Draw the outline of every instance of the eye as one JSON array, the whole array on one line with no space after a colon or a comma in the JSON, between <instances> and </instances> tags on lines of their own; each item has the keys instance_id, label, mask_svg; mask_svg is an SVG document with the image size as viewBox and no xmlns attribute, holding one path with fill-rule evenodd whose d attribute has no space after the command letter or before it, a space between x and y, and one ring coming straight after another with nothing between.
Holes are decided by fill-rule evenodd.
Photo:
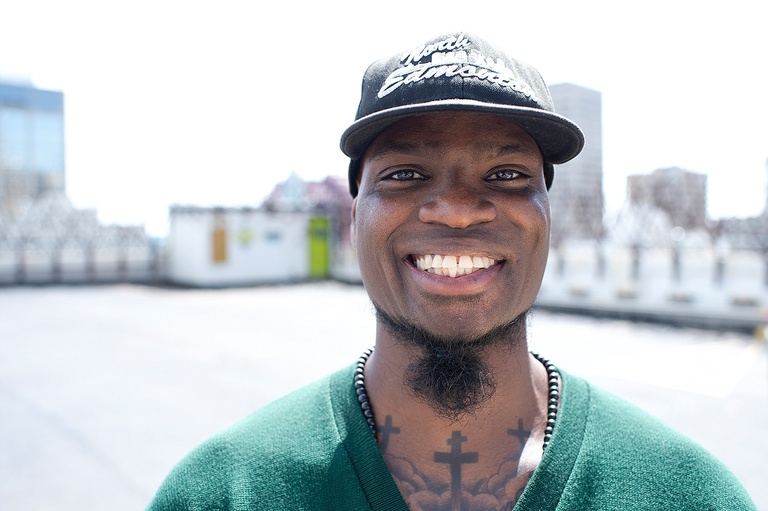
<instances>
[{"instance_id":1,"label":"eye","mask_svg":"<svg viewBox=\"0 0 768 511\"><path fill-rule=\"evenodd\" d=\"M489 175L487 179L492 180L503 180L507 181L525 177L521 172L511 169L504 169L493 172L491 175Z\"/></svg>"},{"instance_id":2,"label":"eye","mask_svg":"<svg viewBox=\"0 0 768 511\"><path fill-rule=\"evenodd\" d=\"M390 179L398 181L406 181L418 179L426 179L423 175L412 169L402 169L395 171L385 177L386 179Z\"/></svg>"}]
</instances>

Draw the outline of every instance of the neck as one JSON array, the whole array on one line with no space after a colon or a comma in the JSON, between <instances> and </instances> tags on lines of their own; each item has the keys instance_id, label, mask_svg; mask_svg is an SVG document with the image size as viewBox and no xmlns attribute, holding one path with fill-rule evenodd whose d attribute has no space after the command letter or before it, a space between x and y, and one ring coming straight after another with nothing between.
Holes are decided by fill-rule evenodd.
<instances>
[{"instance_id":1,"label":"neck","mask_svg":"<svg viewBox=\"0 0 768 511\"><path fill-rule=\"evenodd\" d=\"M422 348L407 345L380 328L374 353L370 357L365 367L365 378L368 395L377 423L383 421L387 415L397 416L419 428L421 438L429 434L440 436L459 427L464 431L482 432L491 429L495 423L503 423L512 419L515 425L519 418L532 425L546 421L546 407L547 395L546 372L541 364L528 353L524 335L514 343L490 345L484 348L479 355L489 374L488 383L479 382L479 388L482 395L477 406L463 413L448 415L438 410L422 395L412 389L413 362L424 355Z\"/></svg>"},{"instance_id":2,"label":"neck","mask_svg":"<svg viewBox=\"0 0 768 511\"><path fill-rule=\"evenodd\" d=\"M456 420L439 413L428 403L409 388L407 374L415 358L421 355L418 347L408 346L380 329L375 349L365 365L365 386L375 420L377 441L395 481L411 507L418 510L412 488L421 485L421 491L431 495L448 495L439 488L451 488L455 500L466 489L490 484L494 481L504 481L493 492L498 501L506 505L515 502L541 458L547 414L547 375L543 365L529 354L524 338L514 346L489 345L482 353L495 382L495 392L471 413L462 415Z\"/></svg>"}]
</instances>

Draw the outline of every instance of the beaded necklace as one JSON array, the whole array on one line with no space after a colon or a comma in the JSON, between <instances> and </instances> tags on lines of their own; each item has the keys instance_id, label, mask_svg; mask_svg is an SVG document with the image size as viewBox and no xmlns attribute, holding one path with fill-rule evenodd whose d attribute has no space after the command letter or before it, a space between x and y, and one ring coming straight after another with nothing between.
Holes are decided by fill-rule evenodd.
<instances>
[{"instance_id":1,"label":"beaded necklace","mask_svg":"<svg viewBox=\"0 0 768 511\"><path fill-rule=\"evenodd\" d=\"M543 444L543 449L547 448L553 432L559 404L559 373L555 365L547 359L536 353L530 352L536 359L543 364L547 373L548 387L547 419L546 423ZM359 357L354 373L354 385L356 394L367 423L374 437L376 433L376 427L372 409L369 403L365 385L364 368L368 359L373 352L373 348L369 348Z\"/></svg>"}]
</instances>

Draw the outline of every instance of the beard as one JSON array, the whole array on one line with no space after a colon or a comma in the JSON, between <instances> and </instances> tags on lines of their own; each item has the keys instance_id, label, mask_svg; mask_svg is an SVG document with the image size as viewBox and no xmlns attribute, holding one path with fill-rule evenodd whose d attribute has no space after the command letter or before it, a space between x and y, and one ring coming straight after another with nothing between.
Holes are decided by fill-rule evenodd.
<instances>
[{"instance_id":1,"label":"beard","mask_svg":"<svg viewBox=\"0 0 768 511\"><path fill-rule=\"evenodd\" d=\"M387 314L378 305L374 304L377 319L401 344L419 348L420 354L407 368L404 375L404 384L414 396L429 405L438 417L455 423L467 416L473 415L495 394L496 380L485 355L490 347L502 346L514 350L522 345L528 314L527 310L509 323L492 329L477 338L470 339L439 336Z\"/></svg>"}]
</instances>

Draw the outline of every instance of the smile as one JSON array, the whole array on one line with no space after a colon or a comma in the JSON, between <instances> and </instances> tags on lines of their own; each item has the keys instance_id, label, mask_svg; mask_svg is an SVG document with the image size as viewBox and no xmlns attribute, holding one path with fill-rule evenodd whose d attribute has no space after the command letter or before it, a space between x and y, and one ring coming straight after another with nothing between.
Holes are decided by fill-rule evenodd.
<instances>
[{"instance_id":1,"label":"smile","mask_svg":"<svg viewBox=\"0 0 768 511\"><path fill-rule=\"evenodd\" d=\"M485 256L453 255L418 255L411 256L413 262L416 268L441 276L445 276L455 278L461 276L468 275L480 270L489 268L491 266L497 264L496 260Z\"/></svg>"}]
</instances>

